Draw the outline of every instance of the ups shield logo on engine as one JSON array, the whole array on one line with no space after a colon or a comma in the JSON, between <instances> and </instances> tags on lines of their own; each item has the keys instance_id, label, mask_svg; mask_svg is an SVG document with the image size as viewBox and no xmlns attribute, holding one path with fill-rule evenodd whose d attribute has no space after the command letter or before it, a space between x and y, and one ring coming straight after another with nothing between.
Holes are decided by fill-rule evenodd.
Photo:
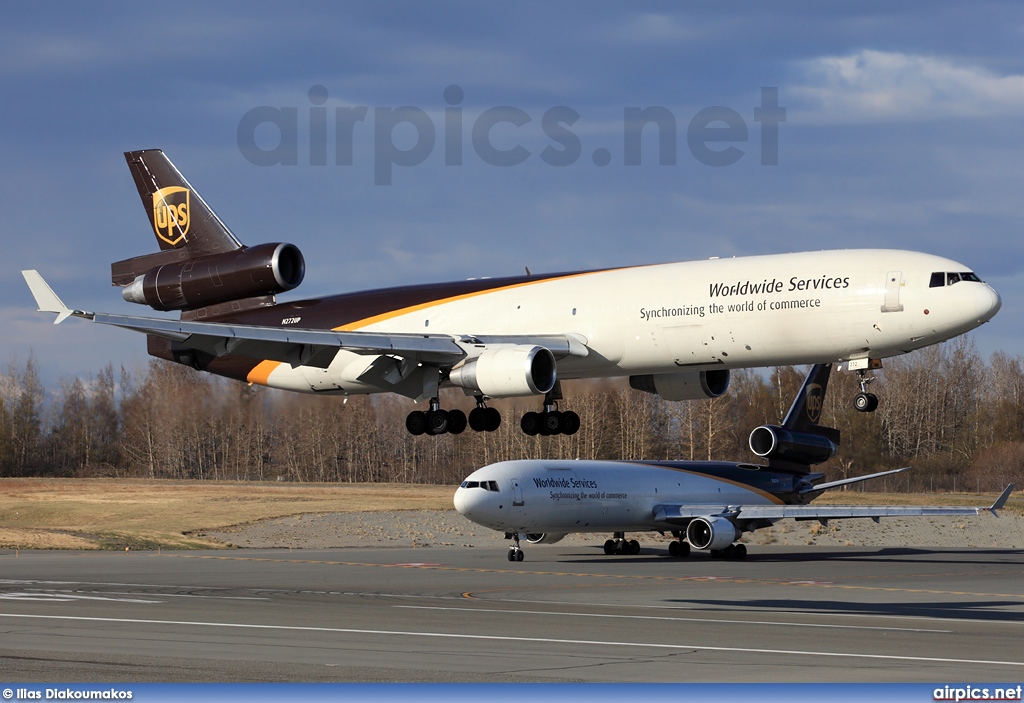
<instances>
[{"instance_id":1,"label":"ups shield logo on engine","mask_svg":"<svg viewBox=\"0 0 1024 703\"><path fill-rule=\"evenodd\" d=\"M813 424L817 424L820 418L823 404L823 395L821 386L818 384L811 384L807 386L806 397L806 411L809 421Z\"/></svg>"},{"instance_id":2,"label":"ups shield logo on engine","mask_svg":"<svg viewBox=\"0 0 1024 703\"><path fill-rule=\"evenodd\" d=\"M169 186L158 190L153 195L153 224L156 235L162 240L173 246L178 244L185 239L189 229L190 219L190 191L186 188L175 186Z\"/></svg>"}]
</instances>

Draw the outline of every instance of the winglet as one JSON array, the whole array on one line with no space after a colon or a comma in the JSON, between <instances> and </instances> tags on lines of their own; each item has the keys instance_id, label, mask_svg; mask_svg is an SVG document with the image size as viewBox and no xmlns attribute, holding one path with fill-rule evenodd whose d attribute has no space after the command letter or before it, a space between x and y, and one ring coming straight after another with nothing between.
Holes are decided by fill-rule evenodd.
<instances>
[{"instance_id":1,"label":"winglet","mask_svg":"<svg viewBox=\"0 0 1024 703\"><path fill-rule=\"evenodd\" d=\"M992 505L987 510L995 515L995 511L1004 507L1011 493L1015 489L1015 484L1011 483L1004 490Z\"/></svg>"},{"instance_id":2,"label":"winglet","mask_svg":"<svg viewBox=\"0 0 1024 703\"><path fill-rule=\"evenodd\" d=\"M23 270L22 273L38 306L38 311L58 313L53 324L58 324L76 312L68 308L59 298L36 270Z\"/></svg>"}]
</instances>

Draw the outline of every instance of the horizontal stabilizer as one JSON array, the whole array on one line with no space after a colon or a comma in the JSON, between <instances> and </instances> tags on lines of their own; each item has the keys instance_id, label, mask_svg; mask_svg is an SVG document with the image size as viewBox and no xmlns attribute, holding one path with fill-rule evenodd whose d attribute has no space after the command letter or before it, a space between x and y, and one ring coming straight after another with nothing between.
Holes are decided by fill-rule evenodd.
<instances>
[{"instance_id":1,"label":"horizontal stabilizer","mask_svg":"<svg viewBox=\"0 0 1024 703\"><path fill-rule=\"evenodd\" d=\"M822 483L804 488L798 491L801 494L823 491L842 486L904 472L909 471L912 467L905 467L897 469L890 470L862 476Z\"/></svg>"},{"instance_id":2,"label":"horizontal stabilizer","mask_svg":"<svg viewBox=\"0 0 1024 703\"><path fill-rule=\"evenodd\" d=\"M38 306L38 312L52 312L58 314L53 324L58 324L76 312L68 308L53 291L36 270L23 270L22 273Z\"/></svg>"},{"instance_id":3,"label":"horizontal stabilizer","mask_svg":"<svg viewBox=\"0 0 1024 703\"><path fill-rule=\"evenodd\" d=\"M1015 484L1011 483L1004 490L988 510L994 514L996 510L1002 509L1005 505L1011 493L1015 489Z\"/></svg>"}]
</instances>

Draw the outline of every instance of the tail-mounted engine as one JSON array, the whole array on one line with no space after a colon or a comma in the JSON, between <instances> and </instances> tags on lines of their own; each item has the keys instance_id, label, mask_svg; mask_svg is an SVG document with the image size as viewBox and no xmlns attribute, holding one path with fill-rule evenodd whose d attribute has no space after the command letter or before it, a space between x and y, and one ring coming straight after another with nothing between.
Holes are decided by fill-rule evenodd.
<instances>
[{"instance_id":1,"label":"tail-mounted engine","mask_svg":"<svg viewBox=\"0 0 1024 703\"><path fill-rule=\"evenodd\" d=\"M837 446L830 438L821 434L793 431L777 426L766 425L754 428L749 439L749 445L752 452L761 457L804 465L811 465L825 462L836 454ZM825 431L831 428L820 428Z\"/></svg>"},{"instance_id":2,"label":"tail-mounted engine","mask_svg":"<svg viewBox=\"0 0 1024 703\"><path fill-rule=\"evenodd\" d=\"M160 311L179 310L190 310L235 300L275 294L293 289L302 282L305 271L304 259L298 248L291 244L269 243L222 253L209 255L157 266L138 276L122 290L122 296L126 301L146 305Z\"/></svg>"}]
</instances>

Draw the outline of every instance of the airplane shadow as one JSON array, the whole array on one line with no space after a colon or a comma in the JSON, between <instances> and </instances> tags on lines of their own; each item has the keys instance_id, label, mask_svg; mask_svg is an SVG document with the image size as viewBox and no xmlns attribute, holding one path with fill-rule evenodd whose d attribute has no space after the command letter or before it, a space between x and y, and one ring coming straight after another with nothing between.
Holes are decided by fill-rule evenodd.
<instances>
[{"instance_id":1,"label":"airplane shadow","mask_svg":"<svg viewBox=\"0 0 1024 703\"><path fill-rule=\"evenodd\" d=\"M893 563L977 565L999 565L1014 564L1024 566L1020 558L1024 555L1024 549L914 548L891 548L863 549L843 548L834 550L816 549L812 551L800 550L789 552L772 551L768 552L758 551L756 546L750 547L746 558L742 561L713 559L708 552L693 551L687 558L676 558L669 556L667 550L642 548L639 555L603 555L595 559L591 553L562 554L577 563L605 563L611 559L622 562L648 562L654 559L670 560L685 563L689 561L714 561L724 564L765 563L843 562L848 561ZM602 546L595 546L593 550L602 550Z\"/></svg>"},{"instance_id":2,"label":"airplane shadow","mask_svg":"<svg viewBox=\"0 0 1024 703\"><path fill-rule=\"evenodd\" d=\"M901 616L1010 622L1024 622L1024 611L1004 610L1000 608L1020 608L1021 602L1013 600L955 601L919 603L897 602L855 602L844 600L803 600L787 598L779 599L715 600L709 599L669 599L667 603L701 606L708 610L728 610L745 609L849 615Z\"/></svg>"}]
</instances>

